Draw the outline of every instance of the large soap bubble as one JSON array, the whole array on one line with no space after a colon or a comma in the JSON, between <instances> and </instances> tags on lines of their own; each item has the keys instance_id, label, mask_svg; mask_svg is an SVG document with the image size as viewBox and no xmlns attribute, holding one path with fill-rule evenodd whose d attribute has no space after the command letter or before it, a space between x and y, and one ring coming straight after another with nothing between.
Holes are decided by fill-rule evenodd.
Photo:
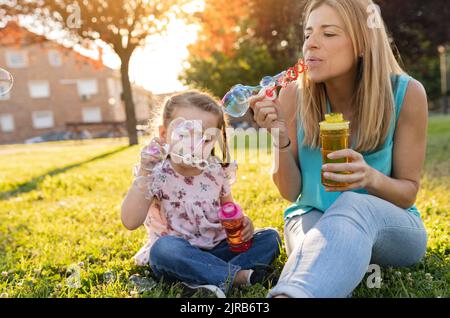
<instances>
[{"instance_id":1,"label":"large soap bubble","mask_svg":"<svg viewBox=\"0 0 450 318\"><path fill-rule=\"evenodd\" d=\"M0 68L0 97L9 93L13 86L14 81L13 77L10 72L2 68Z\"/></svg>"}]
</instances>

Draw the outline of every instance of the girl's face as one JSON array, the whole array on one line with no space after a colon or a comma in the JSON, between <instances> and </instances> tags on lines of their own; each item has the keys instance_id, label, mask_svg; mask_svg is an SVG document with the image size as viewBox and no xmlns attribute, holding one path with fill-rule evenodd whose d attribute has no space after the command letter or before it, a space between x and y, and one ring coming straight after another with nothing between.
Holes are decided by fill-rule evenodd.
<instances>
[{"instance_id":1,"label":"girl's face","mask_svg":"<svg viewBox=\"0 0 450 318\"><path fill-rule=\"evenodd\" d=\"M323 82L343 76L351 72L356 69L352 42L346 31L342 20L335 9L327 5L322 5L311 12L306 24L304 38L303 53L305 61L308 67L308 78L314 82Z\"/></svg>"},{"instance_id":2,"label":"girl's face","mask_svg":"<svg viewBox=\"0 0 450 318\"><path fill-rule=\"evenodd\" d=\"M181 153L186 153L186 148L191 148L190 150L194 152L196 156L201 156L204 160L208 157L217 140L218 134L220 132L218 128L219 123L219 119L216 114L204 111L195 107L179 107L173 112L171 122L168 127L163 127L160 131L160 135L166 142L172 146L172 150L181 151ZM193 128L193 133L188 137L184 137L181 142L176 128L183 127L183 123L190 122L195 124ZM203 142L198 146L200 139Z\"/></svg>"}]
</instances>

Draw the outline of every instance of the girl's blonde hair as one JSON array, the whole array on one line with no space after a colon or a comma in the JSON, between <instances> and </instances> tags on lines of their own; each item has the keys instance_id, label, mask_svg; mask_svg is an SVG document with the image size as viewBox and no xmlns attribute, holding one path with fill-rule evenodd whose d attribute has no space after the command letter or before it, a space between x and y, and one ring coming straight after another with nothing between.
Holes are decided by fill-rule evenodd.
<instances>
[{"instance_id":1,"label":"girl's blonde hair","mask_svg":"<svg viewBox=\"0 0 450 318\"><path fill-rule=\"evenodd\" d=\"M179 107L195 107L199 109L216 115L219 119L219 123L217 128L221 130L221 138L219 139L219 143L223 158L223 163L226 164L229 162L226 131L227 123L225 115L219 103L212 96L205 92L201 92L196 90L191 90L189 91L173 95L167 99L163 106L162 115L162 124L167 128L173 119L173 112ZM213 157L215 151L213 147L212 153Z\"/></svg>"},{"instance_id":2,"label":"girl's blonde hair","mask_svg":"<svg viewBox=\"0 0 450 318\"><path fill-rule=\"evenodd\" d=\"M404 74L392 51L384 22L375 7L373 1L369 0L311 0L307 3L303 18L303 27L306 28L306 23L312 11L323 5L328 5L336 10L344 22L348 34L353 44L354 58L358 69L353 100L357 109L353 120L357 125L355 150L361 152L372 151L376 149L385 141L394 113L394 100L390 74ZM299 104L299 113L304 132L304 144L313 147L320 147L319 130L319 122L324 119L326 111L326 93L324 83L315 83L309 80L307 74L299 79L299 84L301 100ZM375 14L379 25L369 26L370 14Z\"/></svg>"}]
</instances>

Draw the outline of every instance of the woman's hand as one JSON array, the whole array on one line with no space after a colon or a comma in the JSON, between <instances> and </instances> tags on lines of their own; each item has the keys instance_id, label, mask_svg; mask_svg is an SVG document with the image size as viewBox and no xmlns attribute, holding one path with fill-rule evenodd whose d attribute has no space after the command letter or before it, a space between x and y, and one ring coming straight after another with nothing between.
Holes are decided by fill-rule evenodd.
<instances>
[{"instance_id":1,"label":"woman's hand","mask_svg":"<svg viewBox=\"0 0 450 318\"><path fill-rule=\"evenodd\" d=\"M288 131L287 126L284 115L279 104L279 100L278 99L274 101L266 99L265 96L256 95L249 98L249 102L250 106L254 112L254 119L259 126L268 130L273 136L279 135L280 141L280 147L282 147L288 143Z\"/></svg>"},{"instance_id":2,"label":"woman's hand","mask_svg":"<svg viewBox=\"0 0 450 318\"><path fill-rule=\"evenodd\" d=\"M327 163L322 166L322 170L326 179L339 182L349 183L348 187L341 187L337 188L333 187L326 187L326 191L333 192L341 192L351 190L361 189L370 187L373 183L377 171L368 165L361 154L351 149L344 149L329 154L328 159L338 159L348 157L351 161L348 163ZM349 174L340 174L334 172L349 172Z\"/></svg>"},{"instance_id":3,"label":"woman's hand","mask_svg":"<svg viewBox=\"0 0 450 318\"><path fill-rule=\"evenodd\" d=\"M252 238L254 233L254 229L253 224L251 220L248 216L245 216L244 219L243 224L243 228L241 234L243 241L247 242L248 241Z\"/></svg>"}]
</instances>

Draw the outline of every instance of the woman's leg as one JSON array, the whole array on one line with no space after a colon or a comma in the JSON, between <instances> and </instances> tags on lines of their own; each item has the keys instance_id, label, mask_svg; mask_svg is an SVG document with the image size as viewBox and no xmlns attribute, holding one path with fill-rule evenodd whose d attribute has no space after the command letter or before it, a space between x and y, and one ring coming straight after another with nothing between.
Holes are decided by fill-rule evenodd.
<instances>
[{"instance_id":1,"label":"woman's leg","mask_svg":"<svg viewBox=\"0 0 450 318\"><path fill-rule=\"evenodd\" d=\"M240 266L229 263L210 253L193 246L187 241L181 238L173 236L164 236L155 241L150 250L150 265L154 273L158 277L163 277L170 281L175 281L179 280L191 284L209 284L217 286L226 292L233 282L237 272L241 270Z\"/></svg>"},{"instance_id":2,"label":"woman's leg","mask_svg":"<svg viewBox=\"0 0 450 318\"><path fill-rule=\"evenodd\" d=\"M286 223L284 227L284 234L286 250L288 257L298 244L302 241L306 234L319 220L322 217L323 213L318 210L314 209L308 213L290 218Z\"/></svg>"},{"instance_id":3,"label":"woman's leg","mask_svg":"<svg viewBox=\"0 0 450 318\"><path fill-rule=\"evenodd\" d=\"M381 265L408 266L420 261L426 250L427 235L423 223L420 218L386 201L374 196L349 192L345 192L340 196L311 230L306 235L301 243L296 246L289 259L290 266L283 269L278 285L269 293L270 297L281 295L292 297L346 297L361 281L367 270L372 258Z\"/></svg>"}]
</instances>

